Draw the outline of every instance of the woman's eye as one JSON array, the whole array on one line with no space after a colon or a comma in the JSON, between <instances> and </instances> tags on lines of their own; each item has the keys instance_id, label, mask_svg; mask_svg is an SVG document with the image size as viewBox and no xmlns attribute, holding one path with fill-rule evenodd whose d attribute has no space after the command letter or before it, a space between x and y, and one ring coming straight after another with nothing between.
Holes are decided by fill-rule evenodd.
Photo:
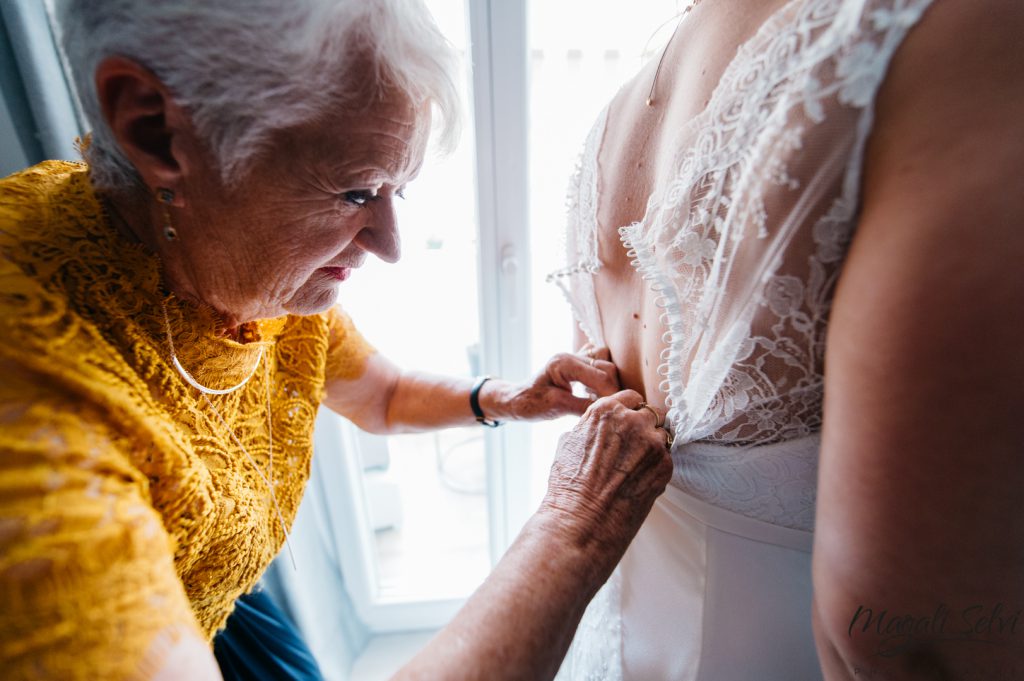
<instances>
[{"instance_id":1,"label":"woman's eye","mask_svg":"<svg viewBox=\"0 0 1024 681\"><path fill-rule=\"evenodd\" d=\"M376 198L376 196L373 192L365 190L358 190L345 192L342 197L346 202L358 206L363 206L368 202Z\"/></svg>"}]
</instances>

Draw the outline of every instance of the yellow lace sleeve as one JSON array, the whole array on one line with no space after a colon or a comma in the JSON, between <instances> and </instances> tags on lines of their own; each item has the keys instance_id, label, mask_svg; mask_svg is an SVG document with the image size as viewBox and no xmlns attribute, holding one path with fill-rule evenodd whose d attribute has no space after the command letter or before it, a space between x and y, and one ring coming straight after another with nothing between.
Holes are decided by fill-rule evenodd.
<instances>
[{"instance_id":1,"label":"yellow lace sleeve","mask_svg":"<svg viewBox=\"0 0 1024 681\"><path fill-rule=\"evenodd\" d=\"M133 444L104 423L102 415L13 363L0 359L0 494L0 668L4 679L147 679L163 665L165 655L183 635L202 637L174 567L172 543L148 497L148 480L129 463L124 451Z\"/></svg>"},{"instance_id":2,"label":"yellow lace sleeve","mask_svg":"<svg viewBox=\"0 0 1024 681\"><path fill-rule=\"evenodd\" d=\"M337 305L326 312L329 330L329 341L325 375L327 382L338 379L345 380L356 380L364 373L368 357L376 352L375 348L369 344L356 328L350 317Z\"/></svg>"}]
</instances>

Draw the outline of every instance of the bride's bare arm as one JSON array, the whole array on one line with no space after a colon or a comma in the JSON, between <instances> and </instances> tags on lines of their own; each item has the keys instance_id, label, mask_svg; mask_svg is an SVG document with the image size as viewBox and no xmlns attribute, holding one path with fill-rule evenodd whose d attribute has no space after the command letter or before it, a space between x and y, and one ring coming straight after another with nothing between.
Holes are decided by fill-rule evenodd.
<instances>
[{"instance_id":1,"label":"bride's bare arm","mask_svg":"<svg viewBox=\"0 0 1024 681\"><path fill-rule=\"evenodd\" d=\"M938 0L898 53L878 102L876 126L867 156L863 212L835 298L828 340L824 424L814 552L815 632L827 679L1024 679L1024 520L1020 507L1024 480L1024 442L1020 423L1024 413L1024 37L1024 5L1014 0Z\"/></svg>"}]
</instances>

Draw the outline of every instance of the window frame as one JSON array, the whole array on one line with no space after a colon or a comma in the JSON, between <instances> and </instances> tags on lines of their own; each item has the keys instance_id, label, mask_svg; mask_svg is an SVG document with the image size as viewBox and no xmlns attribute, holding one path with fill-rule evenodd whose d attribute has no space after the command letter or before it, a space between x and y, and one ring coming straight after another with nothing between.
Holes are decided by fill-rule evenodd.
<instances>
[{"instance_id":1,"label":"window frame","mask_svg":"<svg viewBox=\"0 0 1024 681\"><path fill-rule=\"evenodd\" d=\"M473 69L472 98L476 140L480 299L482 365L484 373L512 377L527 377L531 369L529 304L531 299L528 175L529 72L526 0L468 0ZM528 426L512 425L488 433L486 441L492 565L496 563L529 517L528 496L529 481L528 458L530 443Z\"/></svg>"}]
</instances>

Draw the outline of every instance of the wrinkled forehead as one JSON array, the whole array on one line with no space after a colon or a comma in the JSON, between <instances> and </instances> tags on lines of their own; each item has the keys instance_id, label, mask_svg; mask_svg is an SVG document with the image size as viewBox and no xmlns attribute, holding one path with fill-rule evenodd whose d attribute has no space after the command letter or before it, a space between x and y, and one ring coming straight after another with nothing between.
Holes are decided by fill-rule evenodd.
<instances>
[{"instance_id":1,"label":"wrinkled forehead","mask_svg":"<svg viewBox=\"0 0 1024 681\"><path fill-rule=\"evenodd\" d=\"M428 102L411 102L407 96L386 95L359 102L347 98L314 120L282 133L275 144L279 152L304 165L312 165L327 172L331 178L364 184L405 184L417 174L425 156L431 124L430 107Z\"/></svg>"},{"instance_id":2,"label":"wrinkled forehead","mask_svg":"<svg viewBox=\"0 0 1024 681\"><path fill-rule=\"evenodd\" d=\"M329 129L335 140L330 149L337 152L339 161L377 166L389 176L385 181L403 183L409 180L418 172L424 158L430 131L430 106L424 102L413 102L403 97L383 97L359 108L341 108L338 113L337 124Z\"/></svg>"}]
</instances>

